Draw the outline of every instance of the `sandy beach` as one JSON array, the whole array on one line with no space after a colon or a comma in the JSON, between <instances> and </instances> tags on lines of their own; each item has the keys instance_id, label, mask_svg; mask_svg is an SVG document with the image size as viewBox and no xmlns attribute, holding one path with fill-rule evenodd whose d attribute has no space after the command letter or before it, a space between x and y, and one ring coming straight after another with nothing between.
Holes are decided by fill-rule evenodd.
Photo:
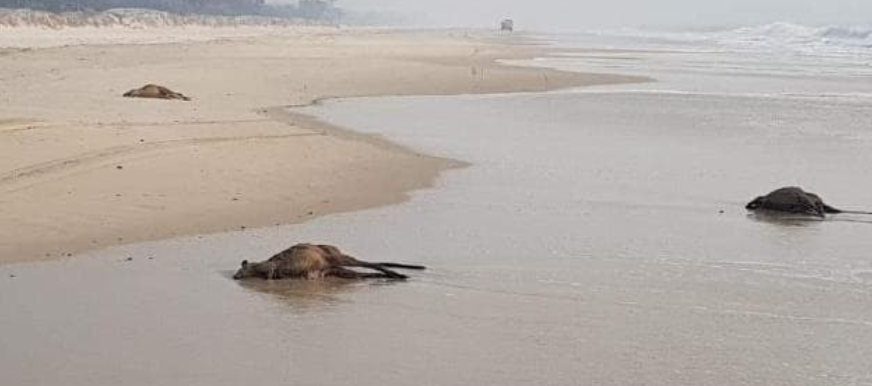
<instances>
[{"instance_id":1,"label":"sandy beach","mask_svg":"<svg viewBox=\"0 0 872 386\"><path fill-rule=\"evenodd\" d=\"M831 214L824 218L755 215L744 208L750 199L780 186L799 185L841 209L870 211L868 165L872 163L872 87L868 56L844 56L845 46L809 56L809 47L736 45L736 34L704 35L695 43L642 36L541 35L561 49L530 45L534 40L455 31L399 32L299 28L258 36L235 36L223 29L207 40L167 42L168 30L160 29L160 44L140 30L113 46L111 33L83 46L54 47L40 35L40 49L9 48L0 57L0 235L0 385L256 386L295 385L554 385L783 386L872 385L872 236L872 216L856 213ZM360 259L424 265L406 280L231 280L243 260L260 261L299 242L329 243ZM126 99L119 94L154 81L194 98L192 102Z\"/></svg>"},{"instance_id":2,"label":"sandy beach","mask_svg":"<svg viewBox=\"0 0 872 386\"><path fill-rule=\"evenodd\" d=\"M155 44L111 44L113 39L94 39L98 43L57 47L0 49L0 219L0 264L74 256L82 251L141 241L295 223L330 213L360 209L402 201L409 191L428 187L441 171L463 165L459 162L426 156L375 138L352 134L285 111L285 106L303 106L324 98L393 95L439 95L543 91L580 86L642 81L641 77L576 73L499 65L498 59L527 59L548 54L548 49L497 36L456 32L410 32L350 31L313 27L275 35ZM189 102L122 98L121 93L148 83L159 83L194 98ZM46 46L45 31L36 45Z\"/></svg>"}]
</instances>

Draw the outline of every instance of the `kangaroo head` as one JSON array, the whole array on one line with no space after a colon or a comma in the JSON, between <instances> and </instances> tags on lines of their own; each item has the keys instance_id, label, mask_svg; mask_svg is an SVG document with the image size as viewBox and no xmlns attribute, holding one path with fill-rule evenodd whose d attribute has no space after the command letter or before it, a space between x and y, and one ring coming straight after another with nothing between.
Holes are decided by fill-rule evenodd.
<instances>
[{"instance_id":1,"label":"kangaroo head","mask_svg":"<svg viewBox=\"0 0 872 386\"><path fill-rule=\"evenodd\" d=\"M763 196L759 196L745 206L747 210L755 210L759 208L763 205L765 199Z\"/></svg>"},{"instance_id":2,"label":"kangaroo head","mask_svg":"<svg viewBox=\"0 0 872 386\"><path fill-rule=\"evenodd\" d=\"M238 280L256 276L257 274L254 264L249 263L247 260L243 260L241 264L241 268L234 274L233 279Z\"/></svg>"}]
</instances>

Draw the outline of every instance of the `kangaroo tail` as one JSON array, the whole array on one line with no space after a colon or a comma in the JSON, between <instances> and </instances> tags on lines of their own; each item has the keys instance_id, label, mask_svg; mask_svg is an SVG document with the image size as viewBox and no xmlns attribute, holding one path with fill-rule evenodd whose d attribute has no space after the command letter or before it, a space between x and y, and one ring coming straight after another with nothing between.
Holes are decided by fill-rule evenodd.
<instances>
[{"instance_id":1,"label":"kangaroo tail","mask_svg":"<svg viewBox=\"0 0 872 386\"><path fill-rule=\"evenodd\" d=\"M837 214L842 213L849 214L853 214L872 215L872 212L866 211L862 211L844 210L840 209L824 204L823 207L825 213L832 214Z\"/></svg>"},{"instance_id":2,"label":"kangaroo tail","mask_svg":"<svg viewBox=\"0 0 872 386\"><path fill-rule=\"evenodd\" d=\"M424 266L416 265L401 264L397 263L381 262L383 263L376 263L379 265L383 267L390 268L402 269L413 270L424 270L428 269Z\"/></svg>"},{"instance_id":3,"label":"kangaroo tail","mask_svg":"<svg viewBox=\"0 0 872 386\"><path fill-rule=\"evenodd\" d=\"M830 213L838 213L853 214L872 215L872 212L862 211L842 210L838 210Z\"/></svg>"}]
</instances>

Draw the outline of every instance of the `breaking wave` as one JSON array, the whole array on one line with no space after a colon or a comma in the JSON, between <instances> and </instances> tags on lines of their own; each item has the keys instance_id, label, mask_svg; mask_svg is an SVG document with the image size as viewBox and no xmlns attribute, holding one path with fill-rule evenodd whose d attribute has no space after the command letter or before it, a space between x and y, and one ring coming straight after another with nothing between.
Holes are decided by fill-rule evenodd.
<instances>
[{"instance_id":1,"label":"breaking wave","mask_svg":"<svg viewBox=\"0 0 872 386\"><path fill-rule=\"evenodd\" d=\"M682 44L704 44L720 47L736 49L761 49L782 51L834 53L845 52L863 52L872 51L872 26L833 26L815 27L783 22L779 22L764 25L717 31L693 32L668 32L625 29L606 31L598 31L597 35L607 35L639 38L659 42L670 42Z\"/></svg>"},{"instance_id":2,"label":"breaking wave","mask_svg":"<svg viewBox=\"0 0 872 386\"><path fill-rule=\"evenodd\" d=\"M312 24L312 22L299 19L278 18L258 16L182 15L159 11L143 9L115 9L99 12L72 12L56 13L24 9L6 9L0 8L0 28L29 27L52 29L60 29L82 27L119 27L137 29L190 26L217 27L252 26L285 26L305 24Z\"/></svg>"},{"instance_id":3,"label":"breaking wave","mask_svg":"<svg viewBox=\"0 0 872 386\"><path fill-rule=\"evenodd\" d=\"M840 26L812 27L788 23L774 23L763 26L742 28L726 32L714 34L713 38L727 43L757 45L778 45L799 48L815 48L823 46L844 47L872 48L872 28L859 26Z\"/></svg>"}]
</instances>

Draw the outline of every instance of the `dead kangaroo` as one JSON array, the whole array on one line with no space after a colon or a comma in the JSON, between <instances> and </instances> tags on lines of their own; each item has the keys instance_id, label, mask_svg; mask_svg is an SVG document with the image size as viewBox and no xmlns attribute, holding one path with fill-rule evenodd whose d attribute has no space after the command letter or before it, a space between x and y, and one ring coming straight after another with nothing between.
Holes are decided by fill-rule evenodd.
<instances>
[{"instance_id":1,"label":"dead kangaroo","mask_svg":"<svg viewBox=\"0 0 872 386\"><path fill-rule=\"evenodd\" d=\"M246 260L242 262L241 267L232 278L237 280L249 278L263 278L269 280L291 278L303 278L311 280L327 277L335 277L349 279L382 278L404 280L407 276L394 271L388 268L419 270L427 269L422 266L391 263L371 263L358 260L341 252L337 247L329 245L298 244L273 256L264 262L251 263ZM365 273L354 271L351 267L374 269L379 273Z\"/></svg>"},{"instance_id":2,"label":"dead kangaroo","mask_svg":"<svg viewBox=\"0 0 872 386\"><path fill-rule=\"evenodd\" d=\"M180 93L175 92L165 87L153 84L149 84L137 89L133 89L122 95L125 97L151 98L164 99L175 99L179 100L190 101L190 98Z\"/></svg>"},{"instance_id":3,"label":"dead kangaroo","mask_svg":"<svg viewBox=\"0 0 872 386\"><path fill-rule=\"evenodd\" d=\"M823 218L828 214L848 213L853 214L872 214L872 213L859 211L850 211L838 209L824 203L818 195L804 190L798 187L784 187L776 190L764 196L759 196L745 206L748 211L755 211L762 210L807 215Z\"/></svg>"}]
</instances>

